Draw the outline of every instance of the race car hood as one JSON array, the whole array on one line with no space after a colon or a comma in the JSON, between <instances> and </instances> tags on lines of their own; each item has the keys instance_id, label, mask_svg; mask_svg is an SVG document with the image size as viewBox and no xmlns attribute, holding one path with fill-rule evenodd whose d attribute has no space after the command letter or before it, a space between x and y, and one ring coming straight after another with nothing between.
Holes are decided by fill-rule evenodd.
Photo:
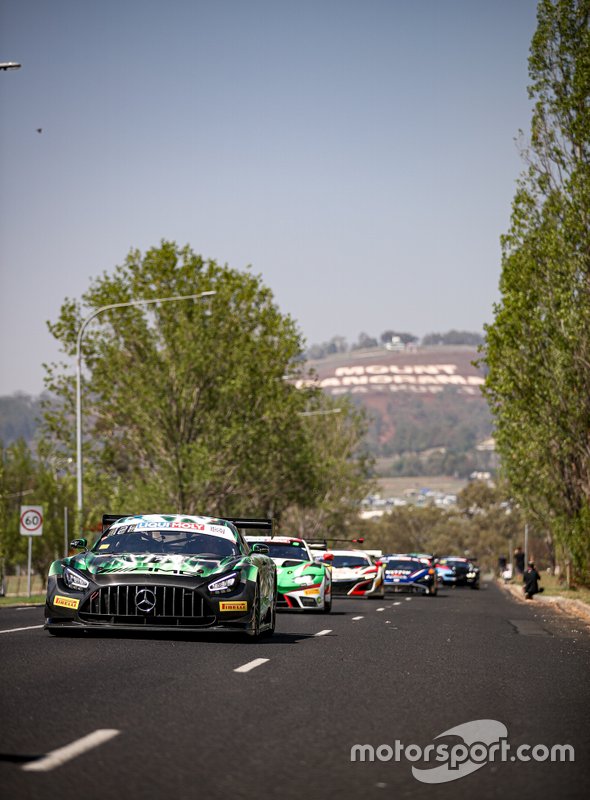
<instances>
[{"instance_id":1,"label":"race car hood","mask_svg":"<svg viewBox=\"0 0 590 800\"><path fill-rule=\"evenodd\" d=\"M333 567L333 581L350 581L358 578L359 580L367 575L364 570L371 569L371 565L368 564L365 566L357 568L341 567L339 568ZM369 574L375 574L374 568Z\"/></svg>"},{"instance_id":2,"label":"race car hood","mask_svg":"<svg viewBox=\"0 0 590 800\"><path fill-rule=\"evenodd\" d=\"M273 559L277 567L277 580L279 592L285 590L289 587L292 590L294 586L301 589L307 588L294 580L304 576L309 576L312 580L313 584L319 583L323 580L325 572L325 566L311 562L301 562L297 563L289 559Z\"/></svg>"},{"instance_id":3,"label":"race car hood","mask_svg":"<svg viewBox=\"0 0 590 800\"><path fill-rule=\"evenodd\" d=\"M96 555L91 552L77 555L70 559L70 566L93 575L120 573L176 575L185 575L206 578L220 571L224 572L231 568L233 562L240 561L234 555L218 560L203 560L193 556L158 554L132 554L110 555Z\"/></svg>"}]
</instances>

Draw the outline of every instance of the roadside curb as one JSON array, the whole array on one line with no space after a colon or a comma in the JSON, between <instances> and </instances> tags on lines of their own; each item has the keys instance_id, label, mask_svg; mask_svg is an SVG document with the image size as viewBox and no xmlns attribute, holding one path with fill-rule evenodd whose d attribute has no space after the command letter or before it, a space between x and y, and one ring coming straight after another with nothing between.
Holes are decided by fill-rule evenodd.
<instances>
[{"instance_id":1,"label":"roadside curb","mask_svg":"<svg viewBox=\"0 0 590 800\"><path fill-rule=\"evenodd\" d=\"M582 618L590 622L590 605L582 601L555 596L535 595L533 603L540 604L556 607L565 613ZM507 584L497 579L497 585L521 603L531 605L531 601L527 601L521 587L511 584Z\"/></svg>"}]
</instances>

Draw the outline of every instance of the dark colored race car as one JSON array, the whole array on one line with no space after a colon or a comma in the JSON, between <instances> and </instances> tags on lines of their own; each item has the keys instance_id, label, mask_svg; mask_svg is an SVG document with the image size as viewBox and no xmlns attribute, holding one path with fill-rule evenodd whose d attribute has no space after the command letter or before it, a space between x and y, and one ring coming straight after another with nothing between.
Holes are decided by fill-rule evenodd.
<instances>
[{"instance_id":1,"label":"dark colored race car","mask_svg":"<svg viewBox=\"0 0 590 800\"><path fill-rule=\"evenodd\" d=\"M437 596L437 580L436 571L426 558L422 558L406 555L390 555L385 565L384 578L385 592L418 592L431 596Z\"/></svg>"},{"instance_id":2,"label":"dark colored race car","mask_svg":"<svg viewBox=\"0 0 590 800\"><path fill-rule=\"evenodd\" d=\"M449 586L469 586L473 589L479 589L480 583L480 570L474 563L466 558L449 556L438 559L436 563L436 569L439 581L444 585Z\"/></svg>"},{"instance_id":3,"label":"dark colored race car","mask_svg":"<svg viewBox=\"0 0 590 800\"><path fill-rule=\"evenodd\" d=\"M172 630L225 630L242 631L254 637L273 633L275 626L277 583L276 568L264 544L248 546L241 528L272 528L271 520L231 520L197 516L173 515L118 516L106 515L103 519L103 533L89 550L85 539L74 540L70 546L83 552L55 561L51 566L48 579L45 629L55 635L83 629Z\"/></svg>"}]
</instances>

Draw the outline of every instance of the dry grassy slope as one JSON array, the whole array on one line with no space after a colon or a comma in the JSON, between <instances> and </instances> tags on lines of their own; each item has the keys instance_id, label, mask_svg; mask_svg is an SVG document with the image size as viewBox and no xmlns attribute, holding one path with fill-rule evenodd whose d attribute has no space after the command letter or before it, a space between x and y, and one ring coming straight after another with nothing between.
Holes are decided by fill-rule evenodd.
<instances>
[{"instance_id":1,"label":"dry grassy slope","mask_svg":"<svg viewBox=\"0 0 590 800\"><path fill-rule=\"evenodd\" d=\"M342 354L310 363L317 374L325 391L337 397L343 394L349 395L370 412L372 418L377 420L373 432L374 443L382 445L392 440L399 421L412 419L412 409L419 409L419 415L427 417L429 405L441 425L446 424L440 418L441 408L447 408L448 425L460 424L462 417L468 418L469 405L477 404L485 415L486 402L478 384L483 378L482 372L472 363L477 357L477 348L466 346L439 346L426 348L418 347L398 352L391 352L381 348Z\"/></svg>"}]
</instances>

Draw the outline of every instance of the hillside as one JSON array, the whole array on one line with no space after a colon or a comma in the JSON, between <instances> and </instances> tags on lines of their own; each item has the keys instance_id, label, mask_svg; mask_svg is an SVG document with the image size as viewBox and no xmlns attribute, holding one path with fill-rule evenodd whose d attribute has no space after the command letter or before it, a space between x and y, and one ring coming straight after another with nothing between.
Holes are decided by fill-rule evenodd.
<instances>
[{"instance_id":1,"label":"hillside","mask_svg":"<svg viewBox=\"0 0 590 800\"><path fill-rule=\"evenodd\" d=\"M468 477L473 470L488 470L494 466L489 440L492 432L491 418L487 404L481 392L484 374L472 363L477 357L477 349L467 346L445 346L423 347L412 345L396 352L378 348L341 354L310 362L324 391L335 397L347 395L367 411L370 421L367 443L369 450L377 458L380 474L399 475L447 474Z\"/></svg>"},{"instance_id":2,"label":"hillside","mask_svg":"<svg viewBox=\"0 0 590 800\"><path fill-rule=\"evenodd\" d=\"M472 363L477 356L476 348L465 346L440 346L426 347L412 345L399 351L374 348L337 354L309 363L324 391L335 397L346 395L367 411L370 422L366 443L368 449L375 458L379 474L385 476L450 475L466 479L474 470L488 470L494 467L494 454L484 442L491 437L492 426L487 404L481 393L483 375ZM0 440L6 446L20 437L31 443L36 430L40 413L40 399L21 394L0 398Z\"/></svg>"}]
</instances>

